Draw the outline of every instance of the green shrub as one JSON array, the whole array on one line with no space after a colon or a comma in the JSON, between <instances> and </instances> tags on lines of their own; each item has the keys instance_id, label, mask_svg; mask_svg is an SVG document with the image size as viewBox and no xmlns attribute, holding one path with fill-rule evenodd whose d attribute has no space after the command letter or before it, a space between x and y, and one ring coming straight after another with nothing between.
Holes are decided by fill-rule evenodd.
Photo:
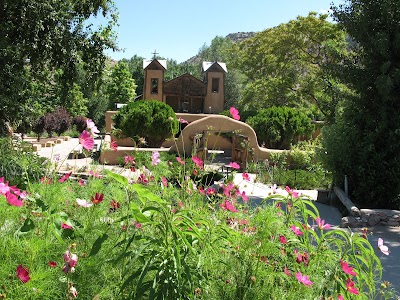
<instances>
[{"instance_id":1,"label":"green shrub","mask_svg":"<svg viewBox=\"0 0 400 300\"><path fill-rule=\"evenodd\" d=\"M353 120L346 116L346 122L342 121L323 130L323 147L320 152L320 158L326 168L333 173L333 182L344 189L344 184L345 176L347 176L350 198L359 206L363 208L375 208L400 209L400 162L398 158L400 147L397 130L391 130L384 124L377 123L376 127L372 130L372 124L369 130L359 130L363 123L363 117L367 121L367 116L353 116ZM368 118L369 122L376 122Z\"/></svg>"},{"instance_id":2,"label":"green shrub","mask_svg":"<svg viewBox=\"0 0 400 300\"><path fill-rule=\"evenodd\" d=\"M14 143L8 138L2 138L0 141L0 177L4 177L12 185L16 185L24 190L28 182L39 180L45 173L46 169L46 165L44 164L45 158L40 157L32 152L26 151L27 147L31 145L24 142L18 142Z\"/></svg>"},{"instance_id":3,"label":"green shrub","mask_svg":"<svg viewBox=\"0 0 400 300\"><path fill-rule=\"evenodd\" d=\"M298 109L287 107L271 107L260 111L256 116L250 117L246 121L256 132L259 143L262 144L269 148L288 149L290 145L295 143L298 136L311 136L314 127L311 123L311 119L305 113L298 110Z\"/></svg>"},{"instance_id":4,"label":"green shrub","mask_svg":"<svg viewBox=\"0 0 400 300\"><path fill-rule=\"evenodd\" d=\"M145 138L149 147L160 147L166 138L171 137L178 132L178 122L175 114L172 108L168 105L162 102L155 100L145 100L141 101L131 102L127 105L121 108L115 116L114 115L115 128L120 129L123 136L137 139L141 137Z\"/></svg>"}]
</instances>

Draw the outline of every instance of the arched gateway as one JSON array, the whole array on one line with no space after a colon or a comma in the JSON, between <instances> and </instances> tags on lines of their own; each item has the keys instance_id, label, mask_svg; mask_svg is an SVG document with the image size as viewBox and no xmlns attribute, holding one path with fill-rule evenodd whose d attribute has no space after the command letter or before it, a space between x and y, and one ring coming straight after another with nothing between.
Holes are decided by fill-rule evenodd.
<instances>
[{"instance_id":1,"label":"arched gateway","mask_svg":"<svg viewBox=\"0 0 400 300\"><path fill-rule=\"evenodd\" d=\"M201 147L205 146L209 149L222 149L226 146L226 142L223 137L225 133L232 133L233 137L238 136L246 137L247 143L247 147L252 149L253 157L254 161L264 160L269 158L271 153L278 152L282 152L282 150L267 149L259 147L255 131L247 124L222 115L211 115L192 122L183 129L175 144L170 147L170 152L175 152L185 156L191 156L193 152L201 152ZM196 141L196 136L200 135L205 136L210 136L211 134L216 135L212 141L210 141L205 145L200 145ZM232 157L233 161L238 155L235 151L234 139L233 138Z\"/></svg>"}]
</instances>

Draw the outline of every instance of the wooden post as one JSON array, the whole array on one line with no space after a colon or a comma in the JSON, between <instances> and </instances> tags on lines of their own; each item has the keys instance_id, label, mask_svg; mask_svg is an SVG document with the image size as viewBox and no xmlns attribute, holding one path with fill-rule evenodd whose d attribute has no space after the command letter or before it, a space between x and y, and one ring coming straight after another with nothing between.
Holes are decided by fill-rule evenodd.
<instances>
[{"instance_id":1,"label":"wooden post","mask_svg":"<svg viewBox=\"0 0 400 300\"><path fill-rule=\"evenodd\" d=\"M357 217L361 216L361 212L360 211L347 196L343 190L336 186L334 187L334 191L340 200L351 214L353 216Z\"/></svg>"}]
</instances>

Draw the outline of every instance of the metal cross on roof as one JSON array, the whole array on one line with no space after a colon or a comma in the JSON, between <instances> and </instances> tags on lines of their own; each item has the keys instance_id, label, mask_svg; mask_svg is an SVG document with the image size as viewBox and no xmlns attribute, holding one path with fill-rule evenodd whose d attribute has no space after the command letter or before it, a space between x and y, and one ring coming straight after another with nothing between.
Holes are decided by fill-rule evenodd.
<instances>
[{"instance_id":1,"label":"metal cross on roof","mask_svg":"<svg viewBox=\"0 0 400 300\"><path fill-rule=\"evenodd\" d=\"M153 54L152 52L153 56L153 59L156 59L156 55L160 54L156 52L156 49Z\"/></svg>"}]
</instances>

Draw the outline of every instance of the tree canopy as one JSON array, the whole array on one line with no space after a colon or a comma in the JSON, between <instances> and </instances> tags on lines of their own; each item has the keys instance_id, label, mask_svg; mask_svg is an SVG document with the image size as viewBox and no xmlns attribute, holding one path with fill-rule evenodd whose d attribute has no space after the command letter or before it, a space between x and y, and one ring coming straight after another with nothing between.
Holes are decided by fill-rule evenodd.
<instances>
[{"instance_id":1,"label":"tree canopy","mask_svg":"<svg viewBox=\"0 0 400 300\"><path fill-rule=\"evenodd\" d=\"M135 88L136 90L136 85L134 80L131 75L125 62L121 61L115 65L113 69L110 77L110 81L107 88L107 92L109 99L109 103L110 107L108 108L114 109L114 103L128 103L129 101L133 101L136 95Z\"/></svg>"},{"instance_id":2,"label":"tree canopy","mask_svg":"<svg viewBox=\"0 0 400 300\"><path fill-rule=\"evenodd\" d=\"M111 0L93 0L89 1L69 0L60 1L52 0L4 0L0 6L0 43L1 47L0 56L0 122L8 122L13 125L19 121L23 112L35 102L50 95L52 85L57 81L65 87L72 87L78 76L79 68L83 68L86 76L90 81L94 82L101 76L106 58L103 49L116 49L114 34L112 30L117 18L114 5ZM103 15L108 21L107 25L96 28L90 24L90 17ZM0 129L4 128L4 124L0 124Z\"/></svg>"},{"instance_id":3,"label":"tree canopy","mask_svg":"<svg viewBox=\"0 0 400 300\"><path fill-rule=\"evenodd\" d=\"M326 165L332 170L337 184L342 183L345 175L348 177L350 190L354 200L364 206L371 207L400 208L400 162L398 158L400 151L400 26L399 18L400 4L397 0L374 1L368 0L347 0L343 5L333 8L335 18L346 30L353 41L352 45L353 55L340 66L338 75L356 91L353 97L349 97L345 103L343 115L337 124L324 130L325 158Z\"/></svg>"},{"instance_id":4,"label":"tree canopy","mask_svg":"<svg viewBox=\"0 0 400 300\"><path fill-rule=\"evenodd\" d=\"M306 107L311 108L316 105L317 110L316 115L320 114L326 120L333 121L335 117L335 111L337 104L347 90L344 85L336 81L332 75L332 67L341 61L346 53L347 44L345 31L339 26L327 21L327 15L318 15L314 12L305 17L299 16L297 19L263 31L258 33L253 37L235 45L232 52L237 53L237 59L232 60L234 67L241 70L247 78L240 105L245 110L256 111L261 108L269 107L275 105L279 106Z\"/></svg>"}]
</instances>

